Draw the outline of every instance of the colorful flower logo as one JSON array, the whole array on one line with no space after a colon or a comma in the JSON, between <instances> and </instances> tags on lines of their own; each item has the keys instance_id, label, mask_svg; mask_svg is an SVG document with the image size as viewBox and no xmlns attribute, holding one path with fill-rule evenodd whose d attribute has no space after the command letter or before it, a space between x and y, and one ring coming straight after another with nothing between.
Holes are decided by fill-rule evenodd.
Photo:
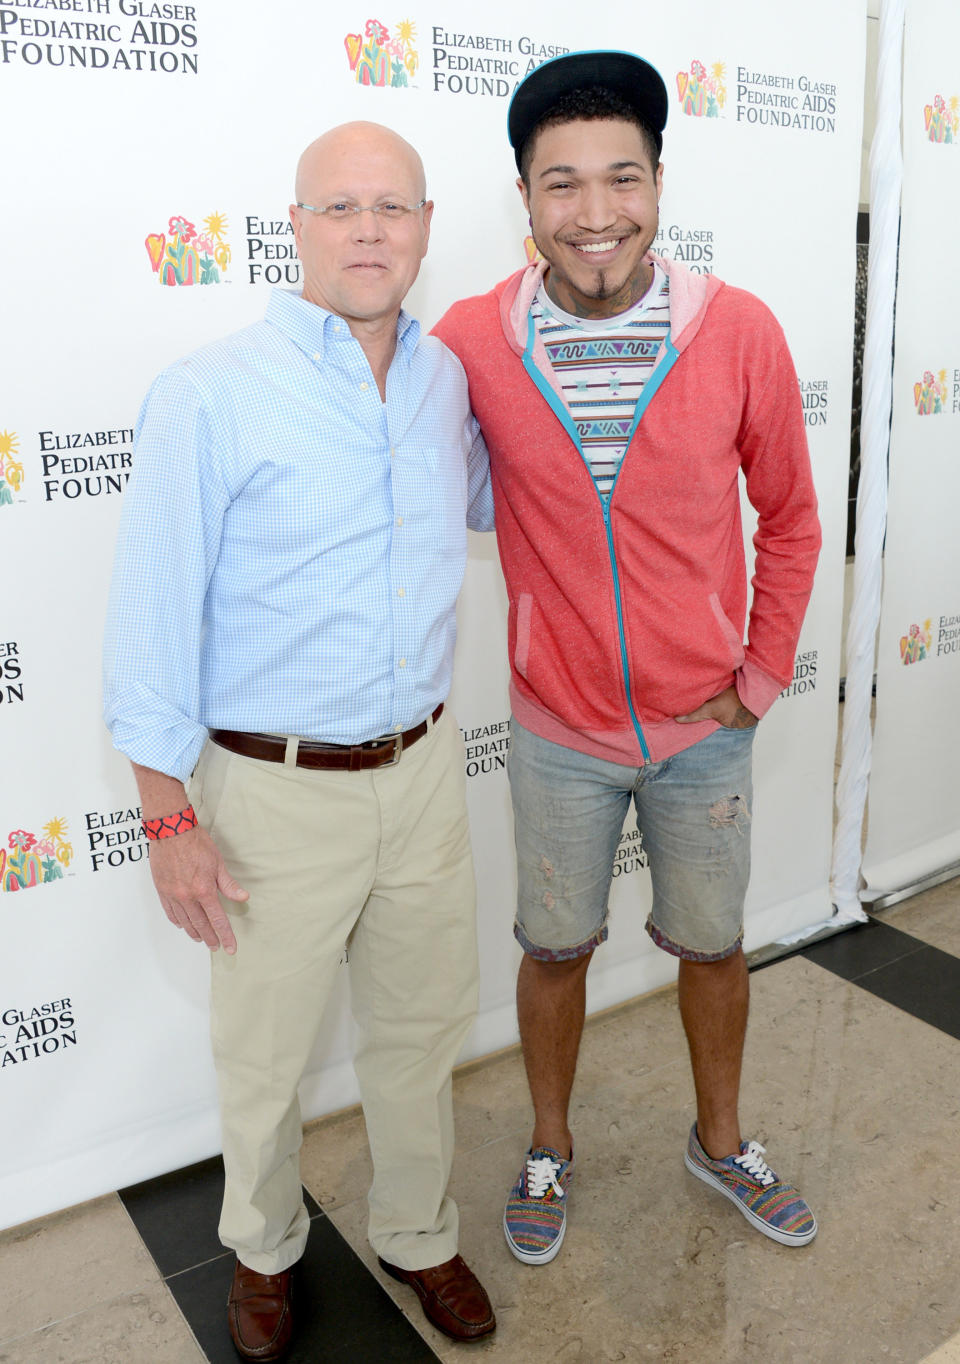
<instances>
[{"instance_id":1,"label":"colorful flower logo","mask_svg":"<svg viewBox=\"0 0 960 1364\"><path fill-rule=\"evenodd\" d=\"M926 133L929 140L936 143L952 143L958 140L960 132L960 98L956 95L951 96L948 102L938 93L932 103L924 106L924 117Z\"/></svg>"},{"instance_id":2,"label":"colorful flower logo","mask_svg":"<svg viewBox=\"0 0 960 1364\"><path fill-rule=\"evenodd\" d=\"M160 284L169 286L219 283L231 260L231 249L225 238L228 222L223 214L215 212L204 219L204 231L199 233L195 224L182 215L174 215L168 219L167 233L148 233L144 243L154 272L158 275Z\"/></svg>"},{"instance_id":3,"label":"colorful flower logo","mask_svg":"<svg viewBox=\"0 0 960 1364\"><path fill-rule=\"evenodd\" d=\"M406 87L416 72L419 62L418 54L413 44L416 38L416 26L411 20L404 20L396 24L393 38L387 26L376 19L367 19L363 33L347 33L343 39L350 68L358 84L382 87Z\"/></svg>"},{"instance_id":4,"label":"colorful flower logo","mask_svg":"<svg viewBox=\"0 0 960 1364\"><path fill-rule=\"evenodd\" d=\"M21 489L24 478L23 466L16 458L18 451L18 441L16 433L4 430L0 434L0 506L8 505L13 502L13 495Z\"/></svg>"},{"instance_id":5,"label":"colorful flower logo","mask_svg":"<svg viewBox=\"0 0 960 1364\"><path fill-rule=\"evenodd\" d=\"M694 58L688 72L678 72L676 77L679 99L684 113L691 116L714 118L719 117L726 103L727 93L725 82L725 65L722 61L713 63L709 76L703 63Z\"/></svg>"},{"instance_id":6,"label":"colorful flower logo","mask_svg":"<svg viewBox=\"0 0 960 1364\"><path fill-rule=\"evenodd\" d=\"M922 627L913 623L909 628L908 634L901 637L899 644L901 660L904 665L908 665L922 661L927 658L932 646L932 621L928 618L924 622Z\"/></svg>"},{"instance_id":7,"label":"colorful flower logo","mask_svg":"<svg viewBox=\"0 0 960 1364\"><path fill-rule=\"evenodd\" d=\"M931 415L940 414L946 411L947 391L947 369L941 369L936 375L931 371L925 370L922 381L914 382L914 401L918 415Z\"/></svg>"},{"instance_id":8,"label":"colorful flower logo","mask_svg":"<svg viewBox=\"0 0 960 1364\"><path fill-rule=\"evenodd\" d=\"M44 837L38 840L34 833L25 829L13 829L8 835L5 846L0 846L0 891L10 892L32 887L62 878L64 868L70 865L73 855L73 846L66 840L67 824L63 818L53 818L43 826Z\"/></svg>"}]
</instances>

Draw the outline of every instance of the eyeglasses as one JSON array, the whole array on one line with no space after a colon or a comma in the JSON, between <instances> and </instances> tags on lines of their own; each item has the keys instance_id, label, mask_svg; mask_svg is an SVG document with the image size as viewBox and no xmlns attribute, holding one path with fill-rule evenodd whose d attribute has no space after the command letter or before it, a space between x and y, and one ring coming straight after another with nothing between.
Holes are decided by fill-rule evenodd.
<instances>
[{"instance_id":1,"label":"eyeglasses","mask_svg":"<svg viewBox=\"0 0 960 1364\"><path fill-rule=\"evenodd\" d=\"M374 213L379 220L397 223L426 205L426 199L421 199L418 203L410 205L388 200L369 206L359 206L344 200L335 201L321 207L298 202L297 207L326 218L330 221L343 223L352 221L358 215L368 211Z\"/></svg>"}]
</instances>

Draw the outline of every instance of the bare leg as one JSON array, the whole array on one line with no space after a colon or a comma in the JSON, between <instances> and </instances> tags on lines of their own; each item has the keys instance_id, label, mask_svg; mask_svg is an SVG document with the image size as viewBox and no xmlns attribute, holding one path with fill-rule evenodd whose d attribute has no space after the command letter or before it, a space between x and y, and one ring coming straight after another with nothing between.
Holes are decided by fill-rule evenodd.
<instances>
[{"instance_id":1,"label":"bare leg","mask_svg":"<svg viewBox=\"0 0 960 1364\"><path fill-rule=\"evenodd\" d=\"M572 960L559 962L545 962L525 954L521 963L517 984L517 1012L527 1076L535 1113L532 1147L547 1146L569 1159L572 1141L568 1123L568 1109L585 1013L585 981L592 953Z\"/></svg>"},{"instance_id":2,"label":"bare leg","mask_svg":"<svg viewBox=\"0 0 960 1364\"><path fill-rule=\"evenodd\" d=\"M749 1000L749 978L742 949L717 962L698 963L681 959L679 969L679 1007L689 1046L696 1095L698 1136L702 1146L713 1159L721 1159L739 1152L738 1096Z\"/></svg>"}]
</instances>

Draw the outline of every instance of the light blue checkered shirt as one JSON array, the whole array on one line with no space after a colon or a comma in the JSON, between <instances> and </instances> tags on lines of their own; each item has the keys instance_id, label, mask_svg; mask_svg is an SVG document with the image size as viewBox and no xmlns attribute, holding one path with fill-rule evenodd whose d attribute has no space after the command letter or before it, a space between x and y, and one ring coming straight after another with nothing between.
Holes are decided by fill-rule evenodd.
<instances>
[{"instance_id":1,"label":"light blue checkered shirt","mask_svg":"<svg viewBox=\"0 0 960 1364\"><path fill-rule=\"evenodd\" d=\"M109 605L105 647L105 715L116 747L138 763L184 780L192 772L210 728L290 734L333 743L357 743L418 724L448 695L455 640L455 604L466 562L466 527L492 529L493 512L486 450L469 406L466 377L457 358L402 312L383 405L369 364L345 322L291 292L272 294L264 321L194 353L160 374L147 395L137 425L133 473L126 494Z\"/></svg>"}]
</instances>

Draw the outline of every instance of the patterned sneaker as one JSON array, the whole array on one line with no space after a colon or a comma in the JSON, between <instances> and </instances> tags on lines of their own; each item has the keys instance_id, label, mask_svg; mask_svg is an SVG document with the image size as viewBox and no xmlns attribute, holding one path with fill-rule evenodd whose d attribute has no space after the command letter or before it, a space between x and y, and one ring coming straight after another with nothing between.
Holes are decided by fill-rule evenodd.
<instances>
[{"instance_id":1,"label":"patterned sneaker","mask_svg":"<svg viewBox=\"0 0 960 1364\"><path fill-rule=\"evenodd\" d=\"M739 1155L714 1161L700 1145L695 1123L691 1130L684 1162L690 1172L731 1200L758 1231L784 1245L804 1246L814 1238L818 1228L813 1213L794 1187L780 1180L764 1161L765 1148L754 1141L742 1142Z\"/></svg>"},{"instance_id":2,"label":"patterned sneaker","mask_svg":"<svg viewBox=\"0 0 960 1364\"><path fill-rule=\"evenodd\" d=\"M566 1194L573 1170L573 1156L567 1161L551 1148L539 1147L527 1152L522 1170L506 1201L503 1224L507 1244L514 1255L524 1263L535 1265L548 1263L558 1254L565 1234L566 1218Z\"/></svg>"}]
</instances>

